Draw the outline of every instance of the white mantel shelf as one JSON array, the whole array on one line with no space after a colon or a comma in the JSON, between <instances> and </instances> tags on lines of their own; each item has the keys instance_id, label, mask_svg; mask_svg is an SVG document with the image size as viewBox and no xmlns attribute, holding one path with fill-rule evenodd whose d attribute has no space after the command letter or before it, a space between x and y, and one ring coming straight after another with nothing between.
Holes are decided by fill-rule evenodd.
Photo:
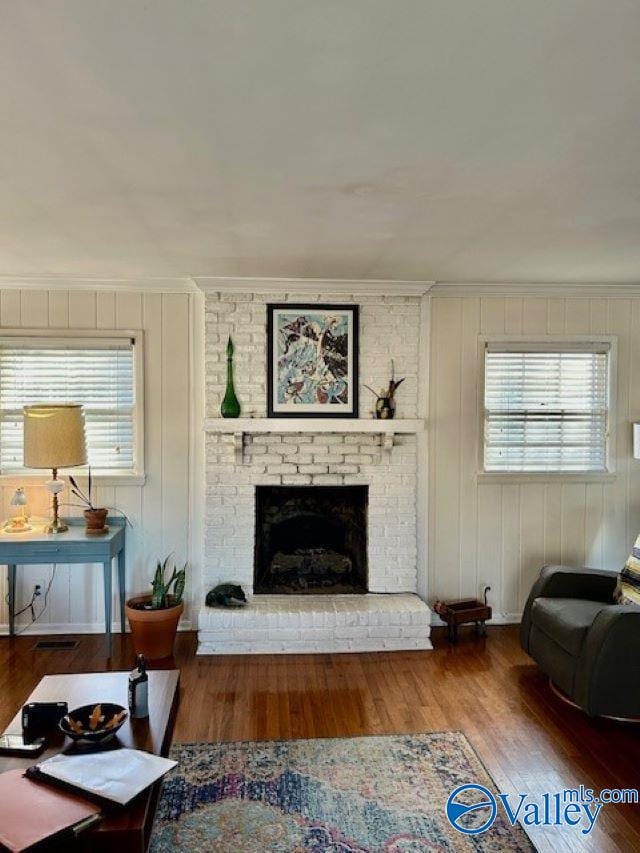
<instances>
[{"instance_id":1,"label":"white mantel shelf","mask_svg":"<svg viewBox=\"0 0 640 853\"><path fill-rule=\"evenodd\" d=\"M243 455L244 434L263 434L320 433L349 434L359 433L378 434L381 439L381 446L389 450L393 445L393 436L401 434L418 434L425 430L426 424L425 419L402 419L380 420L372 418L206 418L204 422L204 430L209 433L234 435L236 461L241 462Z\"/></svg>"},{"instance_id":2,"label":"white mantel shelf","mask_svg":"<svg viewBox=\"0 0 640 853\"><path fill-rule=\"evenodd\" d=\"M424 431L425 423L424 419L401 419L381 420L370 418L209 418L204 421L204 431L216 433L234 433L238 432L251 433L336 433L412 434Z\"/></svg>"}]
</instances>

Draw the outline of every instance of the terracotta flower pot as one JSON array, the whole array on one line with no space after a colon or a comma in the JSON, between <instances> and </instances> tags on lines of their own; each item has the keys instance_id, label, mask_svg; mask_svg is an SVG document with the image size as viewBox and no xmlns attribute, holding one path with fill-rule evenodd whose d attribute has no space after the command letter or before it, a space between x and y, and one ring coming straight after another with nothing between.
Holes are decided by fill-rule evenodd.
<instances>
[{"instance_id":1,"label":"terracotta flower pot","mask_svg":"<svg viewBox=\"0 0 640 853\"><path fill-rule=\"evenodd\" d=\"M108 527L105 522L108 514L108 508L96 508L84 510L85 526L85 532L89 535L100 535L108 532Z\"/></svg>"},{"instance_id":2,"label":"terracotta flower pot","mask_svg":"<svg viewBox=\"0 0 640 853\"><path fill-rule=\"evenodd\" d=\"M179 621L184 609L184 602L164 609L150 610L140 609L134 606L151 602L151 597L146 595L132 598L126 604L125 608L132 634L133 643L136 654L142 654L147 660L156 660L172 656L175 637Z\"/></svg>"}]
</instances>

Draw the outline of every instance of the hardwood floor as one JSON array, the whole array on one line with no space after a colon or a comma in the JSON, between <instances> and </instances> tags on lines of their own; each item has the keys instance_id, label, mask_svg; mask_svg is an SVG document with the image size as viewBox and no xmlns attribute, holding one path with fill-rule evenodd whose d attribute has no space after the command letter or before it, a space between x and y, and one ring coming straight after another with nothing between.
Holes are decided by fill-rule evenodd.
<instances>
[{"instance_id":1,"label":"hardwood floor","mask_svg":"<svg viewBox=\"0 0 640 853\"><path fill-rule=\"evenodd\" d=\"M178 638L174 663L181 668L181 700L174 740L189 741L304 738L447 730L464 731L503 792L541 794L581 785L595 789L640 786L640 728L589 718L563 704L549 689L544 676L519 648L515 627L493 627L485 641L462 630L459 646L450 647L441 633L435 632L436 651L374 654L271 656L195 657L195 634L182 634ZM0 639L0 730L4 728L43 674L129 668L134 664L128 638L114 637L114 657L107 666L102 637L83 636L77 649L70 652L34 652L35 638ZM528 832L539 850L640 851L640 807L604 805L591 837L581 836L578 830L533 827Z\"/></svg>"}]
</instances>

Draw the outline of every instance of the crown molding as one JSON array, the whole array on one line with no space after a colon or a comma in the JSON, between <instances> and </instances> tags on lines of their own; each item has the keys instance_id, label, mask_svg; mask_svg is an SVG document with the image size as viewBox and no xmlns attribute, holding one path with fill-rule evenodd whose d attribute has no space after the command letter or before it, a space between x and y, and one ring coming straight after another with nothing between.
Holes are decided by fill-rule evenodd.
<instances>
[{"instance_id":1,"label":"crown molding","mask_svg":"<svg viewBox=\"0 0 640 853\"><path fill-rule=\"evenodd\" d=\"M640 297L640 282L476 282L344 279L206 276L178 277L119 278L59 276L25 277L0 275L0 290L93 291L184 294L205 292L244 293L346 294L380 296L410 296L419 297L427 295L442 297L524 297L627 298Z\"/></svg>"},{"instance_id":2,"label":"crown molding","mask_svg":"<svg viewBox=\"0 0 640 853\"><path fill-rule=\"evenodd\" d=\"M517 297L529 296L548 298L556 297L593 298L628 298L640 296L640 282L577 282L573 283L525 282L435 282L430 291L430 295L442 297L506 297L510 296Z\"/></svg>"},{"instance_id":3,"label":"crown molding","mask_svg":"<svg viewBox=\"0 0 640 853\"><path fill-rule=\"evenodd\" d=\"M193 280L203 292L209 292L292 293L334 294L339 293L363 295L410 296L422 296L429 292L435 282L425 281L345 279L293 278L228 277L194 276Z\"/></svg>"},{"instance_id":4,"label":"crown molding","mask_svg":"<svg viewBox=\"0 0 640 853\"><path fill-rule=\"evenodd\" d=\"M123 292L156 293L198 293L199 289L193 280L187 277L179 278L133 278L129 279L111 278L99 278L64 276L58 276L34 277L0 276L0 290L24 290L71 291L100 291Z\"/></svg>"},{"instance_id":5,"label":"crown molding","mask_svg":"<svg viewBox=\"0 0 640 853\"><path fill-rule=\"evenodd\" d=\"M426 281L328 279L305 278L225 277L208 276L165 278L123 278L77 277L60 275L36 277L0 276L0 290L97 291L153 293L197 293L201 292L252 293L338 293L365 295L422 296L429 292L434 283Z\"/></svg>"}]
</instances>

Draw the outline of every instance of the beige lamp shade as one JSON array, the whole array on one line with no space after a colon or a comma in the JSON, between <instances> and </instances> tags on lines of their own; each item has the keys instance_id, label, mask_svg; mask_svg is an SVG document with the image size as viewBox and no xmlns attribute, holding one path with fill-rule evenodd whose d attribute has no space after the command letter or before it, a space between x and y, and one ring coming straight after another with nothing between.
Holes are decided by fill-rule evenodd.
<instances>
[{"instance_id":1,"label":"beige lamp shade","mask_svg":"<svg viewBox=\"0 0 640 853\"><path fill-rule=\"evenodd\" d=\"M87 462L84 421L84 413L81 405L66 405L51 404L24 406L24 466L30 468L47 469L71 467L83 465Z\"/></svg>"}]
</instances>

